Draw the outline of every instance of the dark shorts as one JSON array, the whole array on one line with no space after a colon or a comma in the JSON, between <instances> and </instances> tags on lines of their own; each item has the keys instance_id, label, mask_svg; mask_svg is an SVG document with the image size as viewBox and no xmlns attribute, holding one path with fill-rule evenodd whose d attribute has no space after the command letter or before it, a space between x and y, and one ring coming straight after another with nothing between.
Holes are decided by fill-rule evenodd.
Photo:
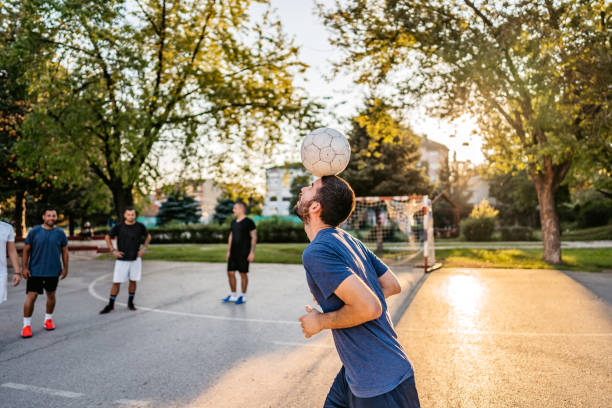
<instances>
[{"instance_id":1,"label":"dark shorts","mask_svg":"<svg viewBox=\"0 0 612 408\"><path fill-rule=\"evenodd\" d=\"M26 293L31 292L36 292L39 294L43 294L43 289L47 292L55 292L58 286L59 276L51 277L47 277L31 276L26 282Z\"/></svg>"},{"instance_id":2,"label":"dark shorts","mask_svg":"<svg viewBox=\"0 0 612 408\"><path fill-rule=\"evenodd\" d=\"M344 367L342 367L332 385L324 404L324 408L420 408L418 396L413 376L405 380L394 389L386 393L369 398L360 398L353 395L346 380Z\"/></svg>"},{"instance_id":3,"label":"dark shorts","mask_svg":"<svg viewBox=\"0 0 612 408\"><path fill-rule=\"evenodd\" d=\"M227 267L227 271L238 271L241 273L249 273L249 263L247 259L248 255L243 257L239 256L230 255Z\"/></svg>"}]
</instances>

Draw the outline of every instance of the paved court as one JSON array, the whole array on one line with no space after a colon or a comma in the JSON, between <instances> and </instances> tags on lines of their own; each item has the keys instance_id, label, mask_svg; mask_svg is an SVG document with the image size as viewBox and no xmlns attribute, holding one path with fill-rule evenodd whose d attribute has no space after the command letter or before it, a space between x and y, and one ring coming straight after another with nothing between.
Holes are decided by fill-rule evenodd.
<instances>
[{"instance_id":1,"label":"paved court","mask_svg":"<svg viewBox=\"0 0 612 408\"><path fill-rule=\"evenodd\" d=\"M244 305L224 304L219 301L227 292L225 264L182 263L145 261L143 278L136 295L137 313L126 310L127 287L122 287L114 312L103 316L97 314L107 300L113 261L71 261L71 273L60 285L55 315L56 331L43 331L44 297L39 297L33 319L33 338L24 340L19 337L25 286L10 289L8 302L0 304L0 407L169 407L311 407L320 406L340 365L329 333L321 334L309 340L303 338L297 319L303 312L305 303L312 304L301 265L252 265L248 302ZM404 287L409 288L420 282L422 272L400 274ZM395 299L391 310L401 313L405 309L407 292Z\"/></svg>"},{"instance_id":2,"label":"paved court","mask_svg":"<svg viewBox=\"0 0 612 408\"><path fill-rule=\"evenodd\" d=\"M604 296L599 296L582 285L579 281L609 295L612 290L612 274L571 273L575 280L562 272L535 270L465 269L443 269L428 275L410 306L397 326L399 337L415 366L417 384L423 407L609 407L612 396L612 308Z\"/></svg>"}]
</instances>

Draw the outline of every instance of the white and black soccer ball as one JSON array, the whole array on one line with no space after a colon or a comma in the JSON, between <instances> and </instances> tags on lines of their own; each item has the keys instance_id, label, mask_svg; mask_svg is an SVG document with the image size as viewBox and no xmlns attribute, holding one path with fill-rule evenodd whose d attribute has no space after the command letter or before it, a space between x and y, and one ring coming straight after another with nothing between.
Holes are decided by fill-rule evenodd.
<instances>
[{"instance_id":1,"label":"white and black soccer ball","mask_svg":"<svg viewBox=\"0 0 612 408\"><path fill-rule=\"evenodd\" d=\"M349 162L351 150L346 136L342 133L336 130L329 128L318 128L306 136L303 141L301 147L301 157L304 167L314 175L320 177L331 175L336 175L343 171L347 166Z\"/></svg>"}]
</instances>

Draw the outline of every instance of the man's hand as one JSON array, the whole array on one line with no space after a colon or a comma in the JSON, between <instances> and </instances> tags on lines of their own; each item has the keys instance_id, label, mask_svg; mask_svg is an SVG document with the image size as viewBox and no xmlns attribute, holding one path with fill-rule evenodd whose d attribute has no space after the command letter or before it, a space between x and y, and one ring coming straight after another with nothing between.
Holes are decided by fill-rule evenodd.
<instances>
[{"instance_id":1,"label":"man's hand","mask_svg":"<svg viewBox=\"0 0 612 408\"><path fill-rule=\"evenodd\" d=\"M62 280L66 278L68 271L68 270L69 269L65 268L61 271L60 275L60 279Z\"/></svg>"},{"instance_id":2,"label":"man's hand","mask_svg":"<svg viewBox=\"0 0 612 408\"><path fill-rule=\"evenodd\" d=\"M30 278L31 274L28 268L23 268L22 270L22 274L23 278L27 280L28 279Z\"/></svg>"},{"instance_id":3,"label":"man's hand","mask_svg":"<svg viewBox=\"0 0 612 408\"><path fill-rule=\"evenodd\" d=\"M320 322L319 317L322 314L318 311L306 304L305 309L307 313L298 319L301 323L302 330L306 338L310 338L312 336L318 333L323 329Z\"/></svg>"},{"instance_id":4,"label":"man's hand","mask_svg":"<svg viewBox=\"0 0 612 408\"><path fill-rule=\"evenodd\" d=\"M228 249L226 256L226 261L229 261L230 256L230 252Z\"/></svg>"},{"instance_id":5,"label":"man's hand","mask_svg":"<svg viewBox=\"0 0 612 408\"><path fill-rule=\"evenodd\" d=\"M19 273L15 273L13 276L12 281L12 285L15 286L19 285L20 281L21 281L21 277L20 277Z\"/></svg>"},{"instance_id":6,"label":"man's hand","mask_svg":"<svg viewBox=\"0 0 612 408\"><path fill-rule=\"evenodd\" d=\"M113 255L117 258L122 258L124 254L124 253L116 249L115 248L112 252Z\"/></svg>"},{"instance_id":7,"label":"man's hand","mask_svg":"<svg viewBox=\"0 0 612 408\"><path fill-rule=\"evenodd\" d=\"M145 250L147 249L143 248L139 250L137 256L141 258L144 254L147 251Z\"/></svg>"},{"instance_id":8,"label":"man's hand","mask_svg":"<svg viewBox=\"0 0 612 408\"><path fill-rule=\"evenodd\" d=\"M255 257L255 256L254 252L250 252L247 258L248 263L249 262L253 262Z\"/></svg>"}]
</instances>

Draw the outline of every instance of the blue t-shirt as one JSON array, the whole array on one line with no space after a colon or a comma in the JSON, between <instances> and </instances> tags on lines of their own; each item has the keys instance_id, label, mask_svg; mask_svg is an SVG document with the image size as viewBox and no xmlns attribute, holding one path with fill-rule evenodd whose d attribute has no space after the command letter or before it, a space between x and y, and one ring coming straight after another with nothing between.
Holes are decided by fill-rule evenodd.
<instances>
[{"instance_id":1,"label":"blue t-shirt","mask_svg":"<svg viewBox=\"0 0 612 408\"><path fill-rule=\"evenodd\" d=\"M61 256L62 248L68 245L67 237L63 230L56 228L48 230L40 226L38 226L30 230L25 240L25 244L31 246L29 265L28 267L32 276L43 277L53 277L57 276L61 273L62 267Z\"/></svg>"},{"instance_id":2,"label":"blue t-shirt","mask_svg":"<svg viewBox=\"0 0 612 408\"><path fill-rule=\"evenodd\" d=\"M387 266L361 242L339 228L328 228L321 230L305 250L302 257L308 284L312 293L325 313L340 309L345 303L333 293L345 279L354 274L363 280L379 298L383 311L379 318L350 328L332 330L336 349L345 368L347 382L353 394L361 398L368 398L388 392L396 388L399 384L413 375L413 369L402 347L397 339L378 278L388 270Z\"/></svg>"}]
</instances>

